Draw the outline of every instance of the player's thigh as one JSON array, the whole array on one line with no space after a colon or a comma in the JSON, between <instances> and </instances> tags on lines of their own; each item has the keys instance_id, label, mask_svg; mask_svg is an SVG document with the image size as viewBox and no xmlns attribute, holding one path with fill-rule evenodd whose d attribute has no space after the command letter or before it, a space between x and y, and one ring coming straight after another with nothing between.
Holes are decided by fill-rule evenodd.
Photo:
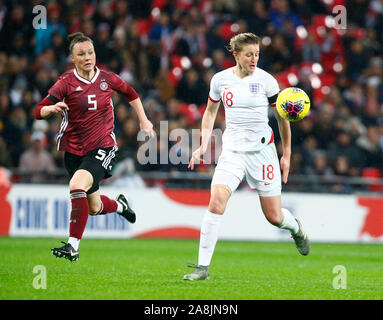
<instances>
[{"instance_id":1,"label":"player's thigh","mask_svg":"<svg viewBox=\"0 0 383 320\"><path fill-rule=\"evenodd\" d=\"M246 179L250 187L257 190L259 196L266 197L281 196L281 177L279 161L274 143L269 145L264 147L261 151L250 153L246 155Z\"/></svg>"},{"instance_id":2,"label":"player's thigh","mask_svg":"<svg viewBox=\"0 0 383 320\"><path fill-rule=\"evenodd\" d=\"M245 168L242 154L241 154L225 150L220 155L211 183L211 195L209 205L209 211L219 214L223 214L225 210L228 201L231 195L237 188L241 182L245 174Z\"/></svg>"},{"instance_id":3,"label":"player's thigh","mask_svg":"<svg viewBox=\"0 0 383 320\"><path fill-rule=\"evenodd\" d=\"M92 151L87 154L83 159L78 169L84 169L91 173L93 177L93 183L87 192L88 195L93 193L99 190L99 185L102 180L111 177L111 174L115 161L116 154L118 150L117 146L112 147L104 148L99 148Z\"/></svg>"},{"instance_id":4,"label":"player's thigh","mask_svg":"<svg viewBox=\"0 0 383 320\"><path fill-rule=\"evenodd\" d=\"M89 171L82 169L78 169L73 175L71 179L70 178L69 186L71 191L79 189L82 190L87 191L92 187L93 183L94 180L92 175Z\"/></svg>"},{"instance_id":5,"label":"player's thigh","mask_svg":"<svg viewBox=\"0 0 383 320\"><path fill-rule=\"evenodd\" d=\"M231 193L235 191L243 179L245 172L245 163L243 158L243 154L237 153L230 151L224 150L219 157L217 165L215 169L211 184L211 186L218 185L224 185L229 187Z\"/></svg>"},{"instance_id":6,"label":"player's thigh","mask_svg":"<svg viewBox=\"0 0 383 320\"><path fill-rule=\"evenodd\" d=\"M281 208L281 198L280 194L275 196L259 196L261 207L264 214L266 218L270 223L274 225L278 225L282 224L283 220L283 216Z\"/></svg>"},{"instance_id":7,"label":"player's thigh","mask_svg":"<svg viewBox=\"0 0 383 320\"><path fill-rule=\"evenodd\" d=\"M99 190L87 195L87 197L89 208L89 214L92 215L96 215L100 212L102 205L102 203Z\"/></svg>"}]
</instances>

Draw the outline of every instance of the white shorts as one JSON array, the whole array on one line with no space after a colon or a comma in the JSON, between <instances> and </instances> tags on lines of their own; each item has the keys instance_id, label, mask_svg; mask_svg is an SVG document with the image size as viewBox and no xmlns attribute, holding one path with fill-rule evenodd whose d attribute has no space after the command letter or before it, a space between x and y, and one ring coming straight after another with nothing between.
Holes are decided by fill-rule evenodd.
<instances>
[{"instance_id":1,"label":"white shorts","mask_svg":"<svg viewBox=\"0 0 383 320\"><path fill-rule=\"evenodd\" d=\"M211 185L225 185L229 187L232 192L234 192L245 177L247 182L252 189L256 189L260 196L268 197L281 195L281 176L280 167L275 144L271 143L259 151L242 152L223 150L219 158L212 180Z\"/></svg>"}]
</instances>

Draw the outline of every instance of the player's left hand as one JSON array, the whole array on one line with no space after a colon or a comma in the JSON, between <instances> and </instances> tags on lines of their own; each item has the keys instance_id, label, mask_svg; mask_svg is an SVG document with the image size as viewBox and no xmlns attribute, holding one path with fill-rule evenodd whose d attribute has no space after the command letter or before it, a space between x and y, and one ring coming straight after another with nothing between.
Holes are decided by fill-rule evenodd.
<instances>
[{"instance_id":1,"label":"player's left hand","mask_svg":"<svg viewBox=\"0 0 383 320\"><path fill-rule=\"evenodd\" d=\"M286 184L288 180L289 171L290 167L290 158L288 157L282 156L280 160L280 165L282 172L282 182Z\"/></svg>"},{"instance_id":2,"label":"player's left hand","mask_svg":"<svg viewBox=\"0 0 383 320\"><path fill-rule=\"evenodd\" d=\"M140 129L144 131L148 134L149 138L152 138L156 136L156 134L153 128L153 124L148 120L147 120L143 122L140 122Z\"/></svg>"}]
</instances>

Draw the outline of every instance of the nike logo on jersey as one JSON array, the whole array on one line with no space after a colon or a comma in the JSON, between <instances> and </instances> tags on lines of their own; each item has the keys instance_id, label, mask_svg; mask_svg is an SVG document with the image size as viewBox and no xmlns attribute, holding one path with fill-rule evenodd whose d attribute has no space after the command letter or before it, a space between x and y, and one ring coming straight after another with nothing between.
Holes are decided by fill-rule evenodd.
<instances>
[{"instance_id":1,"label":"nike logo on jersey","mask_svg":"<svg viewBox=\"0 0 383 320\"><path fill-rule=\"evenodd\" d=\"M79 86L78 86L75 91L83 91L83 89Z\"/></svg>"}]
</instances>

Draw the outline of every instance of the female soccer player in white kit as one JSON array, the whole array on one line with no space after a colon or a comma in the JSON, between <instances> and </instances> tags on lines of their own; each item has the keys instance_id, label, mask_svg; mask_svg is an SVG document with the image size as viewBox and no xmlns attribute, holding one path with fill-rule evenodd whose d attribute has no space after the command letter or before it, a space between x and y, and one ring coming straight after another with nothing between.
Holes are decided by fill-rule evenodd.
<instances>
[{"instance_id":1,"label":"female soccer player in white kit","mask_svg":"<svg viewBox=\"0 0 383 320\"><path fill-rule=\"evenodd\" d=\"M282 169L282 182L287 183L290 164L291 148L291 133L289 121L281 119L276 110L275 103L280 90L276 79L265 71L257 67L259 56L259 37L251 33L243 33L235 36L231 39L228 49L233 55L236 61L235 66L217 73L211 78L209 97L207 107L202 119L202 137L201 146L193 152L189 165L192 171L195 163L199 161L203 162L202 158L207 149L221 99L225 108L226 128L222 138L223 144L223 150L216 167L211 185L211 195L208 208L204 216L201 228L198 262L193 273L184 276L184 280L208 280L210 275L208 270L218 237L219 226L228 201L231 195L245 177L250 187L257 190L263 212L268 221L277 227L289 230L295 242L297 248L302 255L308 255L310 248L310 243L299 221L286 209L281 207L281 176L280 169ZM268 108L270 104L273 108L273 112L277 120L283 148L283 154L279 163L272 130L268 124Z\"/></svg>"}]
</instances>

